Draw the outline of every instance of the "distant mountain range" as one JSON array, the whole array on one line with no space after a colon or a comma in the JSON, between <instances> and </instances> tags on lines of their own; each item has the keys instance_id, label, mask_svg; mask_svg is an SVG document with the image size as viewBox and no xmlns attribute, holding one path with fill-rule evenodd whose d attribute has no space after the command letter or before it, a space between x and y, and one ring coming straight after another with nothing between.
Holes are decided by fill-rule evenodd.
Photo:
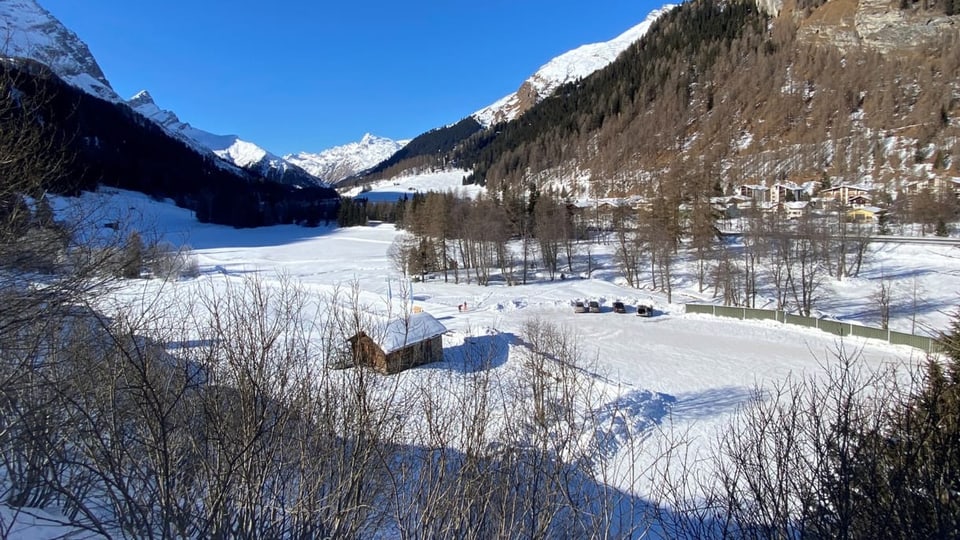
<instances>
[{"instance_id":1,"label":"distant mountain range","mask_svg":"<svg viewBox=\"0 0 960 540\"><path fill-rule=\"evenodd\" d=\"M300 167L316 177L321 178L332 185L373 167L389 158L411 141L407 140L395 141L390 139L367 134L360 141L336 147L317 153L302 152L283 156L286 161Z\"/></svg>"}]
</instances>

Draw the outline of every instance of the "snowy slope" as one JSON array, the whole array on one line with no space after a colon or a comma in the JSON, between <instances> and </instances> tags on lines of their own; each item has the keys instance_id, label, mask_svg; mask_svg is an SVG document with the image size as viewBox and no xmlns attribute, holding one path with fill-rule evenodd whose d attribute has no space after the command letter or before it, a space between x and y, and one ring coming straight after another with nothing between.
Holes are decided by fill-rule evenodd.
<instances>
[{"instance_id":1,"label":"snowy slope","mask_svg":"<svg viewBox=\"0 0 960 540\"><path fill-rule=\"evenodd\" d=\"M331 184L335 184L339 181L375 166L390 157L408 143L409 140L396 141L388 138L378 137L367 133L360 141L331 148L318 153L302 152L285 156L284 159L304 169L311 174Z\"/></svg>"},{"instance_id":2,"label":"snowy slope","mask_svg":"<svg viewBox=\"0 0 960 540\"><path fill-rule=\"evenodd\" d=\"M242 168L254 171L268 178L280 181L290 180L289 183L308 184L321 184L321 182L299 167L251 142L243 140L235 135L218 135L194 127L180 120L174 112L160 108L148 91L141 91L127 102L130 107L162 127L169 133L201 152L211 151L221 158Z\"/></svg>"},{"instance_id":3,"label":"snowy slope","mask_svg":"<svg viewBox=\"0 0 960 540\"><path fill-rule=\"evenodd\" d=\"M668 4L659 9L652 11L644 21L610 41L584 45L561 55L551 60L524 82L516 92L473 114L474 118L483 125L487 127L495 123L513 120L538 102L552 94L559 86L587 76L611 63L625 50L644 35L655 21L674 7Z\"/></svg>"},{"instance_id":4,"label":"snowy slope","mask_svg":"<svg viewBox=\"0 0 960 540\"><path fill-rule=\"evenodd\" d=\"M7 57L23 57L37 61L47 66L68 83L94 96L116 103L124 101L114 91L85 43L51 14L32 0L2 0L0 7L0 55Z\"/></svg>"}]
</instances>

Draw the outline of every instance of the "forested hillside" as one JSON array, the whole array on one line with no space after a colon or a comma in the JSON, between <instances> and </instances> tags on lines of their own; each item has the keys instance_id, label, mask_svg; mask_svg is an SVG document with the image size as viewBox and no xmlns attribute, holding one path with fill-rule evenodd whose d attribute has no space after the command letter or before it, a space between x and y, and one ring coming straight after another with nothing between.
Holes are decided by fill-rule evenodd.
<instances>
[{"instance_id":1,"label":"forested hillside","mask_svg":"<svg viewBox=\"0 0 960 540\"><path fill-rule=\"evenodd\" d=\"M682 4L656 22L649 32L611 65L585 79L563 87L515 121L473 134L449 154L432 158L434 166L452 161L475 172L468 181L484 184L496 191L526 189L531 182L581 196L660 195L683 200L729 190L734 184L824 180L835 182L871 180L890 193L928 175L952 175L958 133L955 124L960 47L950 5L870 0L787 3L775 18L759 10L754 2L697 0Z\"/></svg>"}]
</instances>

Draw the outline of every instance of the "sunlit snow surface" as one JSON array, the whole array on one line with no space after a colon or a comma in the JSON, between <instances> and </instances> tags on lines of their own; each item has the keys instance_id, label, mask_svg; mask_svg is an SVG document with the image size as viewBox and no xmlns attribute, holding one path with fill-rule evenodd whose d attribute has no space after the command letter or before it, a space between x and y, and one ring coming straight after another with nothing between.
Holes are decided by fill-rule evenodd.
<instances>
[{"instance_id":1,"label":"sunlit snow surface","mask_svg":"<svg viewBox=\"0 0 960 540\"><path fill-rule=\"evenodd\" d=\"M396 313L404 290L415 306L435 316L449 331L444 335L445 361L395 374L399 388L449 384L481 368L470 359L469 349L480 344L490 349L490 367L501 381L519 375L523 348L522 326L535 317L553 322L581 340L583 356L595 364L590 371L605 398L595 404L598 437L603 441L604 457L615 471L651 463L651 456L625 451L625 434L641 432L651 454L666 432L684 433L692 438L694 451L708 449L736 409L748 401L755 385L768 385L791 374L816 374L839 348L862 355L869 366L918 363L923 355L910 348L856 338L840 339L819 331L771 322L748 322L684 313L683 302L711 300L711 292L697 293L693 260L680 263L673 303L667 303L664 295L646 288L628 289L614 266L610 245L595 245L593 275L552 281L541 275L528 285L508 286L445 283L441 275L413 285L400 277L386 252L399 232L389 223L347 229L282 226L246 230L195 222L191 212L129 192L105 191L84 195L82 203L98 207L98 219L122 218L139 223L139 227L171 242L192 246L201 268L201 277L165 285L156 280L134 280L119 298L128 299L189 292L197 287L225 288L254 274L269 284L292 278L318 297L357 284L364 304ZM892 326L899 330L944 328L956 303L960 280L955 248L941 246L877 244L861 278L828 283L821 289L820 310L836 318L875 325L877 318L870 296L881 273L893 282L897 297ZM648 318L613 313L611 303L619 299L631 307L640 302L654 306L655 316ZM600 314L575 314L570 304L573 299L597 299L603 308ZM912 317L914 290L918 291L916 321ZM58 203L75 207L79 201L68 199Z\"/></svg>"}]
</instances>

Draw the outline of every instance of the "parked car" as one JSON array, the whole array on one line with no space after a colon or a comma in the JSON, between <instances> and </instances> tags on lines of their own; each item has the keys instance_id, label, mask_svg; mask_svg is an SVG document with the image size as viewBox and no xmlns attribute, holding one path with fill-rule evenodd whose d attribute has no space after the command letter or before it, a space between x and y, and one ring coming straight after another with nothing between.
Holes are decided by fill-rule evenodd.
<instances>
[{"instance_id":1,"label":"parked car","mask_svg":"<svg viewBox=\"0 0 960 540\"><path fill-rule=\"evenodd\" d=\"M613 307L613 311L616 313L626 313L626 309L624 303L621 301L614 301L612 305Z\"/></svg>"},{"instance_id":2,"label":"parked car","mask_svg":"<svg viewBox=\"0 0 960 540\"><path fill-rule=\"evenodd\" d=\"M597 301L589 301L589 312L592 313L599 313L601 312L599 302Z\"/></svg>"},{"instance_id":3,"label":"parked car","mask_svg":"<svg viewBox=\"0 0 960 540\"><path fill-rule=\"evenodd\" d=\"M651 317L653 314L653 310L652 306L644 305L637 305L637 316L646 317Z\"/></svg>"},{"instance_id":4,"label":"parked car","mask_svg":"<svg viewBox=\"0 0 960 540\"><path fill-rule=\"evenodd\" d=\"M587 312L587 308L583 301L574 301L574 309L575 313L585 313Z\"/></svg>"}]
</instances>

